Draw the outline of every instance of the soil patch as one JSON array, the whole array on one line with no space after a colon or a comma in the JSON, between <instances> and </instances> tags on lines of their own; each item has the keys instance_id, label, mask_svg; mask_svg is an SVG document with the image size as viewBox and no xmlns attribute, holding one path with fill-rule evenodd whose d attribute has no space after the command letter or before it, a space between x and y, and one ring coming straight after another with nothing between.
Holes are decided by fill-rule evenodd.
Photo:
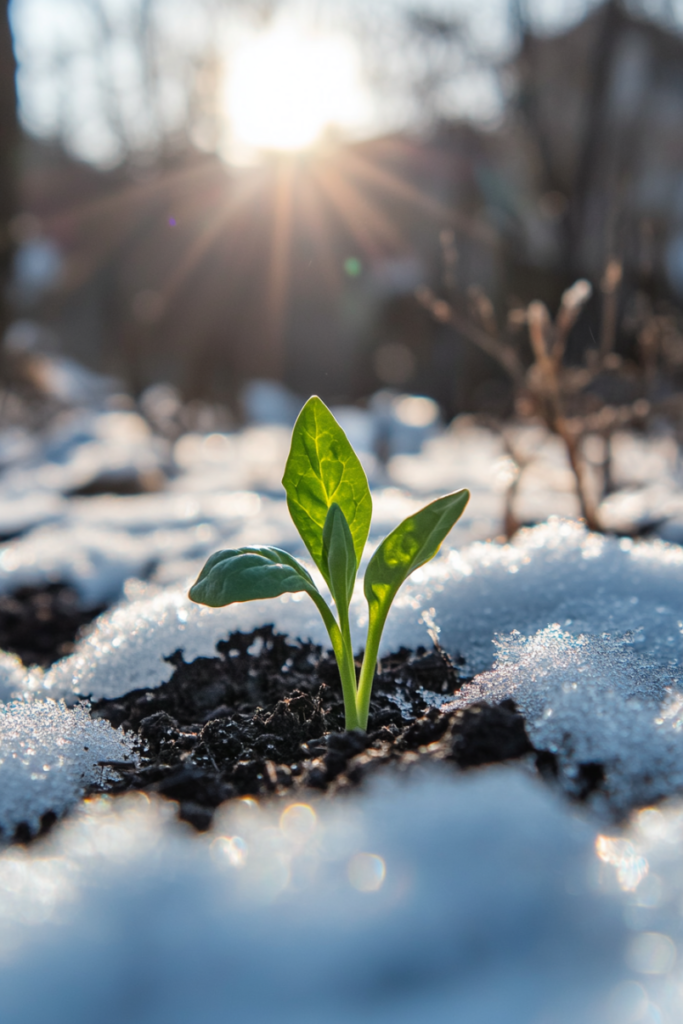
<instances>
[{"instance_id":1,"label":"soil patch","mask_svg":"<svg viewBox=\"0 0 683 1024\"><path fill-rule=\"evenodd\" d=\"M236 633L217 645L218 656L185 663L180 650L170 660L176 668L170 681L154 689L138 690L116 700L99 700L92 704L92 715L133 731L140 737L141 755L137 770L119 766L121 777L113 792L137 789L160 793L179 802L181 816L201 830L209 827L215 807L230 797L250 795L286 795L313 790L337 793L360 784L368 774L390 763L400 770L423 760L442 760L462 768L518 758L535 753L526 733L524 721L511 700L494 707L483 702L446 714L438 706L465 682L456 663L441 649L398 652L381 661L375 684L367 733L345 733L339 676L334 658L317 646L293 641L266 627L247 634ZM542 763L544 774L552 771L552 765Z\"/></svg>"},{"instance_id":2,"label":"soil patch","mask_svg":"<svg viewBox=\"0 0 683 1024\"><path fill-rule=\"evenodd\" d=\"M73 651L74 644L82 628L105 610L105 606L84 610L80 605L79 597L75 590L63 584L55 583L42 588L24 587L11 594L0 595L0 649L17 654L26 666L38 665L44 668Z\"/></svg>"}]
</instances>

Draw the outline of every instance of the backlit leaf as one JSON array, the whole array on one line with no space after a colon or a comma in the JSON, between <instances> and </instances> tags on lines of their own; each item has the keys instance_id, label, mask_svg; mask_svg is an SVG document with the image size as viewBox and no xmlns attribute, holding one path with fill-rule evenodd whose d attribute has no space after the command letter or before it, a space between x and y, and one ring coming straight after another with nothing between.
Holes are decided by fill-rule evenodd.
<instances>
[{"instance_id":1,"label":"backlit leaf","mask_svg":"<svg viewBox=\"0 0 683 1024\"><path fill-rule=\"evenodd\" d=\"M368 535L372 511L372 503L366 475L344 432L320 398L313 396L303 407L294 427L291 447L283 479L290 514L305 544L329 585L329 575L323 552L323 532L330 506L335 502L343 513L351 534L357 565L360 561Z\"/></svg>"},{"instance_id":2,"label":"backlit leaf","mask_svg":"<svg viewBox=\"0 0 683 1024\"><path fill-rule=\"evenodd\" d=\"M438 499L406 519L388 535L376 551L367 566L364 582L364 590L370 612L370 629L377 620L382 624L399 587L412 572L435 556L447 534L464 511L470 496L468 491L464 489Z\"/></svg>"}]
</instances>

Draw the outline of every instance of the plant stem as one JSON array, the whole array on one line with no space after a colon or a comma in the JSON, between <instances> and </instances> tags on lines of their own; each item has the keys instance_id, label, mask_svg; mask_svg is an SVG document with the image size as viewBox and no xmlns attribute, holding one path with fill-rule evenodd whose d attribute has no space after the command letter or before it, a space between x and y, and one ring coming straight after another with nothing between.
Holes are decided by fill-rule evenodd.
<instances>
[{"instance_id":1,"label":"plant stem","mask_svg":"<svg viewBox=\"0 0 683 1024\"><path fill-rule=\"evenodd\" d=\"M345 712L345 727L347 731L352 731L360 728L356 705L356 682L355 669L347 613L345 617L345 626L342 618L342 630L322 595L309 591L310 595L320 612L330 638L337 663L341 681Z\"/></svg>"},{"instance_id":2,"label":"plant stem","mask_svg":"<svg viewBox=\"0 0 683 1024\"><path fill-rule=\"evenodd\" d=\"M357 712L357 688L354 656L348 616L348 609L338 608L339 612L343 650L343 659L340 665L340 670L345 708L345 725L347 731L359 729L360 725Z\"/></svg>"},{"instance_id":3,"label":"plant stem","mask_svg":"<svg viewBox=\"0 0 683 1024\"><path fill-rule=\"evenodd\" d=\"M379 646L386 615L380 621L370 622L368 628L367 642L362 665L356 699L356 705L359 728L367 730L370 700L378 658Z\"/></svg>"}]
</instances>

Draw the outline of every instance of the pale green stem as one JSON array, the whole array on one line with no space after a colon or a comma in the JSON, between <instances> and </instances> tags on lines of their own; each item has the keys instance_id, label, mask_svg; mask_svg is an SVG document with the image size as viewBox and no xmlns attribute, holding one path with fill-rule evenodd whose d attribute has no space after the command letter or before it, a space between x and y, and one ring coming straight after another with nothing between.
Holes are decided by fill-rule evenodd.
<instances>
[{"instance_id":1,"label":"pale green stem","mask_svg":"<svg viewBox=\"0 0 683 1024\"><path fill-rule=\"evenodd\" d=\"M363 730L367 730L370 700L376 669L380 642L388 610L382 616L374 621L370 618L367 639L356 697L356 704L359 727Z\"/></svg>"},{"instance_id":2,"label":"pale green stem","mask_svg":"<svg viewBox=\"0 0 683 1024\"><path fill-rule=\"evenodd\" d=\"M348 624L348 614L346 618L346 628L344 632L344 622L341 630L331 610L325 601L321 594L308 591L310 595L320 612L329 635L339 670L341 680L345 712L345 727L348 732L359 728L358 716L356 706L356 683L355 668Z\"/></svg>"},{"instance_id":3,"label":"pale green stem","mask_svg":"<svg viewBox=\"0 0 683 1024\"><path fill-rule=\"evenodd\" d=\"M357 685L354 654L349 621L348 609L338 608L341 630L345 653L345 661L346 671L349 679L352 684L354 713L357 717L356 705L357 699ZM358 724L354 727L358 729Z\"/></svg>"}]
</instances>

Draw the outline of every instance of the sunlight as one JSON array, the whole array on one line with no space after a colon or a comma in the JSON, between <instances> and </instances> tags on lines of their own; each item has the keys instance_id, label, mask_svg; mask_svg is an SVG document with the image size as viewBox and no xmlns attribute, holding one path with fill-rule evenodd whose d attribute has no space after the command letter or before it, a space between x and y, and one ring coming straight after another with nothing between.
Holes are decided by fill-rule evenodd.
<instances>
[{"instance_id":1,"label":"sunlight","mask_svg":"<svg viewBox=\"0 0 683 1024\"><path fill-rule=\"evenodd\" d=\"M319 141L329 128L349 126L362 117L363 100L357 56L351 42L340 37L298 33L290 29L274 29L244 46L236 55L226 85L225 106L232 136L238 143L258 149L275 150L295 150L307 148Z\"/></svg>"}]
</instances>

